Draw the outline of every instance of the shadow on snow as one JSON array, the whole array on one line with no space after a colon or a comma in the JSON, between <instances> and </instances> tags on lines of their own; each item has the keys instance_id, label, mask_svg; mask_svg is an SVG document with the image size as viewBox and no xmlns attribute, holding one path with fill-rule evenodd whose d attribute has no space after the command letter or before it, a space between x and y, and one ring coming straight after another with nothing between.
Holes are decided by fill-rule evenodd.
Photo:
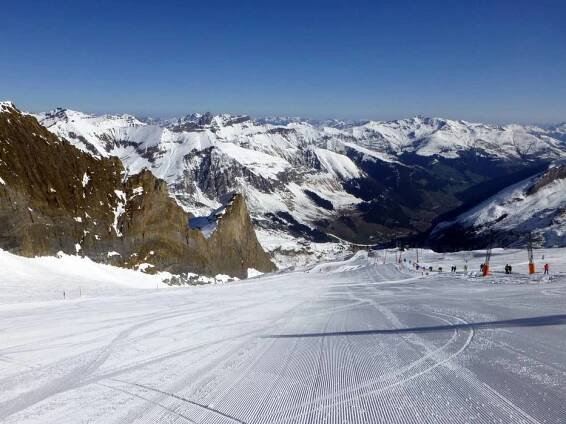
<instances>
[{"instance_id":1,"label":"shadow on snow","mask_svg":"<svg viewBox=\"0 0 566 424\"><path fill-rule=\"evenodd\" d=\"M345 331L296 334L279 334L262 336L262 338L305 338L322 337L345 336L372 335L404 334L409 333L430 333L451 331L461 329L492 329L501 328L524 327L554 326L566 324L566 313L559 315L554 315L514 319L469 323L454 324L448 325L413 327L409 328L391 329L359 330L355 331Z\"/></svg>"}]
</instances>

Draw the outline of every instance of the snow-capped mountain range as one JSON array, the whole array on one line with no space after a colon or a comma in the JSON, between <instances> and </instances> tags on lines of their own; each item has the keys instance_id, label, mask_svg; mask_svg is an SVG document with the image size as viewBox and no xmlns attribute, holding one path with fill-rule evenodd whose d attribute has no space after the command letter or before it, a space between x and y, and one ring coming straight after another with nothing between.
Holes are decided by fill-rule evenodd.
<instances>
[{"instance_id":1,"label":"snow-capped mountain range","mask_svg":"<svg viewBox=\"0 0 566 424\"><path fill-rule=\"evenodd\" d=\"M497 126L436 118L415 118L381 122L310 121L297 118L272 118L252 119L247 116L192 114L177 119L163 120L140 119L130 115L93 115L65 109L35 115L41 124L57 135L67 139L78 148L99 156L118 156L131 175L147 167L158 177L166 180L177 202L194 215L203 215L220 206L220 199L228 193L239 192L244 195L263 245L272 250L290 240L328 241L330 233L354 241L385 241L394 237L411 235L428 230L433 221L446 212L476 200L478 193L491 194L509 184L534 173L550 163L566 156L565 125L549 128L515 125Z\"/></svg>"}]
</instances>

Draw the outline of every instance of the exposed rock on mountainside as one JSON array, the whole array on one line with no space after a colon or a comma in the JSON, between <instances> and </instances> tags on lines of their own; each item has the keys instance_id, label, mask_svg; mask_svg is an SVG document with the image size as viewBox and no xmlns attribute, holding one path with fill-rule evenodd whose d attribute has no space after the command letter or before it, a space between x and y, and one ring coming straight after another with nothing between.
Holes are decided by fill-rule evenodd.
<instances>
[{"instance_id":1,"label":"exposed rock on mountainside","mask_svg":"<svg viewBox=\"0 0 566 424\"><path fill-rule=\"evenodd\" d=\"M535 183L526 190L525 195L530 196L536 193L540 190L559 180L566 179L566 165L562 164L558 164L552 167L546 172L540 176L538 178Z\"/></svg>"},{"instance_id":2,"label":"exposed rock on mountainside","mask_svg":"<svg viewBox=\"0 0 566 424\"><path fill-rule=\"evenodd\" d=\"M530 234L538 246L553 247L566 245L566 164L557 163L545 171L512 185L450 221L440 223L432 232L428 242L437 250L456 250L470 248L483 248L490 244L504 247L525 245Z\"/></svg>"},{"instance_id":3,"label":"exposed rock on mountainside","mask_svg":"<svg viewBox=\"0 0 566 424\"><path fill-rule=\"evenodd\" d=\"M211 236L207 239L200 230L189 228L188 222L192 215L183 210L169 195L166 182L157 178L149 170L140 170L138 174L127 176L119 158L108 156L96 158L78 149L41 126L34 117L22 114L12 104L5 102L0 104L0 248L26 256L53 255L59 251L67 253L85 255L97 261L135 268L181 272L188 271L210 275L221 273L246 278L248 267L269 272L275 268L258 243L242 196L234 196Z\"/></svg>"},{"instance_id":4,"label":"exposed rock on mountainside","mask_svg":"<svg viewBox=\"0 0 566 424\"><path fill-rule=\"evenodd\" d=\"M548 129L516 125L496 126L434 118L415 118L384 122L305 121L299 118L278 118L254 120L246 116L195 114L167 121L142 120L129 115L113 116L95 116L69 110L60 109L37 116L55 134L68 138L77 147L104 156L115 155L120 157L129 173L135 173L146 166L167 182L173 194L185 210L198 215L221 206L220 199L232 191L242 192L263 245L277 246L271 241L278 235L302 241L327 241L329 233L359 243L385 242L426 232L440 219L457 210L463 211L511 184L537 173L551 162L564 156L565 146L560 137L560 127Z\"/></svg>"}]
</instances>

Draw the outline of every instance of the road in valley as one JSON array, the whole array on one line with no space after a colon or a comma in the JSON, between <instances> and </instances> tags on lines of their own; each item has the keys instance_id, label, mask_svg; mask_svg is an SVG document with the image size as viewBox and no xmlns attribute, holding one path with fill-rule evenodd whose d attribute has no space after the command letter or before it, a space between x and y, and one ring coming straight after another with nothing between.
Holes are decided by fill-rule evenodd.
<instances>
[{"instance_id":1,"label":"road in valley","mask_svg":"<svg viewBox=\"0 0 566 424\"><path fill-rule=\"evenodd\" d=\"M317 266L309 271L273 275L240 283L76 300L0 306L0 423L234 423L562 423L566 414L566 283L560 281L544 284L491 284L483 280L446 275L420 278L409 271L400 272L394 265L376 265L361 255L347 262Z\"/></svg>"}]
</instances>

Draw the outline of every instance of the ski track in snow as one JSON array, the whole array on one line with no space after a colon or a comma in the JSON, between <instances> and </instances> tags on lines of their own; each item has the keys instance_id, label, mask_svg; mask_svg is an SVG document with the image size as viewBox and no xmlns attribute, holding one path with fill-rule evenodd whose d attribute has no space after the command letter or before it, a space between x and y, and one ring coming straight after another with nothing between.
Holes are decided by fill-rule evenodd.
<instances>
[{"instance_id":1,"label":"ski track in snow","mask_svg":"<svg viewBox=\"0 0 566 424\"><path fill-rule=\"evenodd\" d=\"M30 306L0 305L0 421L4 423L85 422L116 423L445 423L543 423L560 423L566 413L566 327L557 323L532 326L504 326L496 322L516 318L533 318L563 314L566 283L492 285L485 281L447 274L423 277L394 264L382 265L360 253L350 260L317 266L307 271L277 274L225 285L83 299L78 302L52 301Z\"/></svg>"}]
</instances>

